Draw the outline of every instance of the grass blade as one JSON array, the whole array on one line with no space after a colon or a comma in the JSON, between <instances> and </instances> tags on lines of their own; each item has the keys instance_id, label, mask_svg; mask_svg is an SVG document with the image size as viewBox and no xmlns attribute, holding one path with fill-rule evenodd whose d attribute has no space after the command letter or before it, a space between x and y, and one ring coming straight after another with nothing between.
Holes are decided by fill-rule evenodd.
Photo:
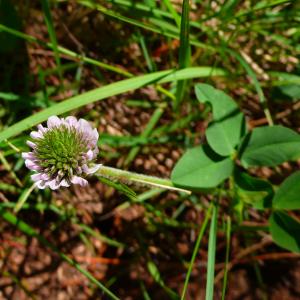
<instances>
[{"instance_id":1,"label":"grass blade","mask_svg":"<svg viewBox=\"0 0 300 300\"><path fill-rule=\"evenodd\" d=\"M208 300L213 300L214 292L214 282L215 266L216 244L217 230L218 204L214 203L212 211L212 216L211 220L209 236L208 253L207 273L206 290L206 295L205 299Z\"/></svg>"},{"instance_id":2,"label":"grass blade","mask_svg":"<svg viewBox=\"0 0 300 300\"><path fill-rule=\"evenodd\" d=\"M169 37L176 39L179 39L178 34L177 32L172 32L168 31L163 28L156 26L150 25L122 15L106 8L90 0L81 0L77 2L92 9L96 9L104 14L123 22L127 23L146 30L160 34L164 36ZM215 52L216 50L213 46L202 43L195 39L191 40L189 43L198 47Z\"/></svg>"},{"instance_id":3,"label":"grass blade","mask_svg":"<svg viewBox=\"0 0 300 300\"><path fill-rule=\"evenodd\" d=\"M34 184L36 183L32 184L30 188L28 188L24 189L19 198L14 209L14 213L16 213L21 209L22 209L23 206L32 192L35 186L37 186Z\"/></svg>"},{"instance_id":4,"label":"grass blade","mask_svg":"<svg viewBox=\"0 0 300 300\"><path fill-rule=\"evenodd\" d=\"M134 75L118 67L107 64L99 61L95 59L83 56L73 51L68 49L61 46L58 46L58 51L62 54L66 55L75 60L80 61L111 71L119 74L124 76L125 77L131 77ZM5 32L17 37L18 37L32 43L37 43L53 50L54 48L53 44L51 43L46 43L32 36L16 30L8 27L2 24L0 24L0 32Z\"/></svg>"},{"instance_id":5,"label":"grass blade","mask_svg":"<svg viewBox=\"0 0 300 300\"><path fill-rule=\"evenodd\" d=\"M163 0L164 3L171 14L174 20L178 27L179 29L180 27L181 21L179 16L173 6L170 0Z\"/></svg>"},{"instance_id":6,"label":"grass blade","mask_svg":"<svg viewBox=\"0 0 300 300\"><path fill-rule=\"evenodd\" d=\"M256 90L260 101L263 107L263 110L269 125L272 126L274 123L270 112L267 106L266 100L262 89L256 76L256 75L252 69L243 57L234 51L230 49L226 49L226 51L230 53L234 58L236 58L246 71L251 79Z\"/></svg>"},{"instance_id":7,"label":"grass blade","mask_svg":"<svg viewBox=\"0 0 300 300\"><path fill-rule=\"evenodd\" d=\"M44 12L46 27L47 25L48 32L50 37L51 43L53 46L54 55L57 66L58 72L61 82L62 83L63 83L63 79L61 67L61 63L59 53L57 40L55 31L52 18L48 0L41 0L42 4L42 8Z\"/></svg>"},{"instance_id":8,"label":"grass blade","mask_svg":"<svg viewBox=\"0 0 300 300\"><path fill-rule=\"evenodd\" d=\"M0 207L0 216L6 221L11 224L15 226L22 232L28 236L36 238L40 243L49 248L53 251L58 254L61 259L65 261L76 269L86 277L99 288L108 296L112 299L117 300L121 300L109 290L101 283L90 273L84 269L77 263L66 255L58 250L55 246L48 241L41 235L36 232L31 226L15 216L9 212Z\"/></svg>"},{"instance_id":9,"label":"grass blade","mask_svg":"<svg viewBox=\"0 0 300 300\"><path fill-rule=\"evenodd\" d=\"M181 296L181 300L183 300L185 299L185 295L187 290L189 281L194 263L196 258L196 256L199 250L200 244L204 234L211 214L212 206L212 204L207 211L205 217L205 218L200 228L196 243L194 248L191 260L189 264L189 266L185 280L183 290Z\"/></svg>"},{"instance_id":10,"label":"grass blade","mask_svg":"<svg viewBox=\"0 0 300 300\"><path fill-rule=\"evenodd\" d=\"M180 37L179 60L179 69L183 69L188 67L190 63L190 58L191 52L189 38L189 32L190 28L189 21L189 10L190 12L189 0L184 0L183 3L182 9L181 26ZM176 98L175 109L178 108L178 107L182 100L183 99L187 83L186 79L178 82L177 87L176 94Z\"/></svg>"},{"instance_id":11,"label":"grass blade","mask_svg":"<svg viewBox=\"0 0 300 300\"><path fill-rule=\"evenodd\" d=\"M199 67L195 68L191 68L180 70L181 71L168 70L156 72L132 78L119 81L87 92L70 98L60 103L54 105L46 109L20 121L2 131L0 134L0 142L24 131L46 120L53 115L59 115L88 104L116 95L129 91L131 91L156 82L163 83L181 79L219 75L225 75L226 71L219 69L213 69L210 67Z\"/></svg>"},{"instance_id":12,"label":"grass blade","mask_svg":"<svg viewBox=\"0 0 300 300\"><path fill-rule=\"evenodd\" d=\"M223 281L222 296L222 300L225 300L226 289L227 285L228 275L228 266L230 250L230 246L231 228L231 219L228 215L227 219L226 228L226 249L225 266L224 270L225 269Z\"/></svg>"},{"instance_id":13,"label":"grass blade","mask_svg":"<svg viewBox=\"0 0 300 300\"><path fill-rule=\"evenodd\" d=\"M156 282L162 287L172 300L178 300L179 298L179 296L171 289L167 286L166 285L162 279L159 270L156 265L152 261L148 261L147 266L147 268L150 274L154 280Z\"/></svg>"}]
</instances>

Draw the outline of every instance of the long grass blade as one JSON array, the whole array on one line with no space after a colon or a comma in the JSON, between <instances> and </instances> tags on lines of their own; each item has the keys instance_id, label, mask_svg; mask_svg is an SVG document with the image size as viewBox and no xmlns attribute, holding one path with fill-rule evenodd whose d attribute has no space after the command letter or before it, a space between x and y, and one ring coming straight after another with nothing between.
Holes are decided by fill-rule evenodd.
<instances>
[{"instance_id":1,"label":"long grass blade","mask_svg":"<svg viewBox=\"0 0 300 300\"><path fill-rule=\"evenodd\" d=\"M57 66L58 73L61 81L61 83L63 83L63 79L61 67L61 63L59 53L57 39L53 23L53 21L50 9L48 0L41 0L42 4L42 8L44 13L45 21L48 31L51 42L51 43L53 46L54 55Z\"/></svg>"},{"instance_id":2,"label":"long grass blade","mask_svg":"<svg viewBox=\"0 0 300 300\"><path fill-rule=\"evenodd\" d=\"M256 75L252 69L243 57L236 52L230 49L226 49L226 51L230 53L234 58L236 58L246 71L251 79L256 90L260 101L263 107L263 110L267 120L270 126L274 124L270 111L267 106L266 100L262 89L260 85Z\"/></svg>"},{"instance_id":3,"label":"long grass blade","mask_svg":"<svg viewBox=\"0 0 300 300\"><path fill-rule=\"evenodd\" d=\"M23 206L32 192L35 186L35 183L31 185L31 187L24 189L19 198L14 209L14 213L16 213L20 210L21 210Z\"/></svg>"},{"instance_id":4,"label":"long grass blade","mask_svg":"<svg viewBox=\"0 0 300 300\"><path fill-rule=\"evenodd\" d=\"M182 11L181 24L180 37L179 60L179 69L183 69L188 67L190 63L190 58L191 52L189 38L189 32L190 28L189 21L189 10L190 12L189 0L184 0L183 2ZM176 98L175 109L178 108L178 107L182 100L184 96L187 81L186 80L182 80L177 83Z\"/></svg>"},{"instance_id":5,"label":"long grass blade","mask_svg":"<svg viewBox=\"0 0 300 300\"><path fill-rule=\"evenodd\" d=\"M216 248L217 228L218 206L218 204L214 203L212 211L212 216L211 220L209 236L208 253L207 273L206 290L206 295L205 299L208 300L213 300L214 292L214 284L215 264Z\"/></svg>"},{"instance_id":6,"label":"long grass blade","mask_svg":"<svg viewBox=\"0 0 300 300\"><path fill-rule=\"evenodd\" d=\"M159 270L156 265L152 261L148 261L147 266L147 268L150 274L153 278L155 282L156 282L162 287L172 300L178 300L179 298L179 296L171 289L165 284L160 274Z\"/></svg>"},{"instance_id":7,"label":"long grass blade","mask_svg":"<svg viewBox=\"0 0 300 300\"><path fill-rule=\"evenodd\" d=\"M189 262L189 267L186 275L183 290L181 296L181 300L184 300L187 290L189 281L194 264L196 257L200 247L200 244L204 234L207 227L208 222L211 215L212 205L211 205L207 211L205 217L205 218L200 228L199 232L194 248L190 263Z\"/></svg>"},{"instance_id":8,"label":"long grass blade","mask_svg":"<svg viewBox=\"0 0 300 300\"><path fill-rule=\"evenodd\" d=\"M181 21L179 16L175 9L174 9L173 5L170 0L163 0L164 3L171 14L174 20L178 27L179 29L180 27Z\"/></svg>"},{"instance_id":9,"label":"long grass blade","mask_svg":"<svg viewBox=\"0 0 300 300\"><path fill-rule=\"evenodd\" d=\"M169 19L174 19L174 17L171 13L158 8L156 8L150 7L142 3L134 3L134 6L132 0L108 0L106 1L112 4L118 5L118 7L122 6L127 8L131 11L133 10L141 12L139 13L143 13L143 11L146 15L150 14L153 14L153 16L158 16L163 17ZM204 28L203 24L198 23L200 22L190 21L190 25L196 28ZM179 21L180 23L180 19L179 17ZM178 28L180 27L179 25Z\"/></svg>"},{"instance_id":10,"label":"long grass blade","mask_svg":"<svg viewBox=\"0 0 300 300\"><path fill-rule=\"evenodd\" d=\"M148 31L154 32L165 36L177 39L179 39L179 36L177 32L172 32L160 27L154 26L151 24L147 24L128 17L122 15L106 8L101 5L97 4L93 1L89 0L80 0L79 3L92 9L96 9L104 14L109 16L120 21L133 25L137 27L142 28ZM190 40L190 44L194 45L201 48L211 51L216 51L215 47L212 46L204 43L199 42L197 39L194 38Z\"/></svg>"},{"instance_id":11,"label":"long grass blade","mask_svg":"<svg viewBox=\"0 0 300 300\"><path fill-rule=\"evenodd\" d=\"M75 96L35 114L7 128L0 133L0 142L24 131L46 120L53 115L59 115L88 104L105 99L106 98L143 87L143 86L155 83L163 83L181 79L201 77L220 75L226 75L225 71L221 69L213 69L210 67L199 67L195 68L192 68L180 70L181 71L168 70L156 72L128 79L123 80L92 90L80 95Z\"/></svg>"},{"instance_id":12,"label":"long grass blade","mask_svg":"<svg viewBox=\"0 0 300 300\"><path fill-rule=\"evenodd\" d=\"M225 265L224 269L225 269L223 281L222 294L222 300L225 300L225 296L226 292L228 277L228 267L230 251L230 247L231 229L231 219L228 215L226 225L226 252L225 261Z\"/></svg>"},{"instance_id":13,"label":"long grass blade","mask_svg":"<svg viewBox=\"0 0 300 300\"><path fill-rule=\"evenodd\" d=\"M134 75L121 68L104 63L92 58L86 57L79 54L73 51L68 49L61 46L58 46L57 48L60 54L66 55L73 59L77 61L81 61L113 72L117 73L124 76L125 77L131 77ZM0 24L0 32L5 32L17 37L25 40L28 42L33 43L37 43L43 46L51 49L54 50L54 46L51 42L47 43L44 42L32 36L16 30L8 27L3 24Z\"/></svg>"}]
</instances>

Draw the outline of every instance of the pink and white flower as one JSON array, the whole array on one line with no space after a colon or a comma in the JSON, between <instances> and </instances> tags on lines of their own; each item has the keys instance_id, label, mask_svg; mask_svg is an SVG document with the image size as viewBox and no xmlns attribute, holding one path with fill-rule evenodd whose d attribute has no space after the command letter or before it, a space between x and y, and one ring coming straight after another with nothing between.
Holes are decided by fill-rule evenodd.
<instances>
[{"instance_id":1,"label":"pink and white flower","mask_svg":"<svg viewBox=\"0 0 300 300\"><path fill-rule=\"evenodd\" d=\"M43 189L47 187L54 190L60 187L68 187L72 184L78 184L85 187L89 182L85 179L86 176L94 173L99 169L101 165L95 163L99 150L98 151L97 143L99 136L97 129L93 129L91 125L86 120L82 119L77 120L73 115L66 118L59 118L56 116L50 116L47 122L47 128L40 125L37 126L38 130L30 133L31 140L27 141L28 146L32 148L31 152L22 153L27 168L35 172L31 177L38 188Z\"/></svg>"}]
</instances>

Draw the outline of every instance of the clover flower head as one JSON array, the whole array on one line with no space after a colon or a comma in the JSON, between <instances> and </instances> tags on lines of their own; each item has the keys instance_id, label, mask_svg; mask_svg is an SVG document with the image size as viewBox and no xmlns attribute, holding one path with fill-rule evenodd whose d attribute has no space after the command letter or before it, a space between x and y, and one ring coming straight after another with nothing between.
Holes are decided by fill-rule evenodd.
<instances>
[{"instance_id":1,"label":"clover flower head","mask_svg":"<svg viewBox=\"0 0 300 300\"><path fill-rule=\"evenodd\" d=\"M89 182L84 178L88 175L94 173L99 169L101 165L95 164L95 160L99 151L97 145L99 135L96 129L93 129L87 121L83 119L78 120L72 116L65 118L59 118L56 116L50 116L47 122L47 127L43 127L42 125L38 125L38 130L30 133L31 139L26 143L32 148L32 152L22 153L22 156L25 160L25 166L36 173L30 176L38 188L43 189L48 187L54 190L60 187L68 187L72 184L78 184L85 187Z\"/></svg>"}]
</instances>

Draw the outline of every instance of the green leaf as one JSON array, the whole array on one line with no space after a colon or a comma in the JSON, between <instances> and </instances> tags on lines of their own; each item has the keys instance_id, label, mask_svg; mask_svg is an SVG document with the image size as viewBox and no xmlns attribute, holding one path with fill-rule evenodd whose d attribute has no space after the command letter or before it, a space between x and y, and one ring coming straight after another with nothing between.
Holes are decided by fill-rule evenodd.
<instances>
[{"instance_id":1,"label":"green leaf","mask_svg":"<svg viewBox=\"0 0 300 300\"><path fill-rule=\"evenodd\" d=\"M180 159L175 166L173 170L171 175L171 179L175 185L181 186L190 189L195 189L197 190L209 188L213 188L217 186L223 181L230 176L233 170L233 162L230 158L226 158L222 157L215 153L213 151L208 145L203 145L188 150Z\"/></svg>"},{"instance_id":2,"label":"green leaf","mask_svg":"<svg viewBox=\"0 0 300 300\"><path fill-rule=\"evenodd\" d=\"M232 98L222 91L214 88L213 86L206 84L200 83L195 85L195 91L198 101L202 103L208 103L212 106L213 118L215 121L219 121L225 118L235 112L239 108L236 104L232 99Z\"/></svg>"},{"instance_id":3,"label":"green leaf","mask_svg":"<svg viewBox=\"0 0 300 300\"><path fill-rule=\"evenodd\" d=\"M270 225L270 229L274 242L278 245L293 252L300 253L300 223L296 220L288 215L287 213L283 212L274 212L271 216L269 220Z\"/></svg>"},{"instance_id":4,"label":"green leaf","mask_svg":"<svg viewBox=\"0 0 300 300\"><path fill-rule=\"evenodd\" d=\"M206 131L206 137L209 144L217 153L223 156L231 155L235 153L235 147L238 145L242 135L244 134L244 117L242 113L239 113L234 116L219 122L211 122Z\"/></svg>"},{"instance_id":5,"label":"green leaf","mask_svg":"<svg viewBox=\"0 0 300 300\"><path fill-rule=\"evenodd\" d=\"M160 71L119 81L87 92L77 96L72 97L60 103L54 105L46 109L20 121L0 132L0 142L22 132L23 131L46 120L53 115L59 115L88 104L105 99L106 98L140 88L146 85L152 84L156 82L163 83L183 79L197 77L201 77L221 75L225 75L225 71L218 69L213 69L209 67L197 67L195 68L188 68L177 71L171 70Z\"/></svg>"},{"instance_id":6,"label":"green leaf","mask_svg":"<svg viewBox=\"0 0 300 300\"><path fill-rule=\"evenodd\" d=\"M211 105L213 114L213 122L209 126L206 132L207 141L214 151L221 155L226 156L235 153L235 148L239 143L241 138L245 133L244 115L240 112L238 107L231 97L230 97L222 91L218 90L207 84L197 84L195 87L195 92L198 100L202 103L208 103Z\"/></svg>"},{"instance_id":7,"label":"green leaf","mask_svg":"<svg viewBox=\"0 0 300 300\"><path fill-rule=\"evenodd\" d=\"M2 99L8 101L15 101L20 99L20 96L13 93L0 92L0 99Z\"/></svg>"},{"instance_id":8,"label":"green leaf","mask_svg":"<svg viewBox=\"0 0 300 300\"><path fill-rule=\"evenodd\" d=\"M293 99L293 100L297 100L300 99L300 85L295 84L291 84L289 85L283 85L278 87L281 92L285 95Z\"/></svg>"},{"instance_id":9,"label":"green leaf","mask_svg":"<svg viewBox=\"0 0 300 300\"><path fill-rule=\"evenodd\" d=\"M238 198L244 202L253 205L257 209L263 209L271 207L271 203L274 193L272 185L267 181L251 176L240 169L236 168L234 174L235 183L237 190L236 190Z\"/></svg>"},{"instance_id":10,"label":"green leaf","mask_svg":"<svg viewBox=\"0 0 300 300\"><path fill-rule=\"evenodd\" d=\"M288 128L278 125L276 126L255 128L245 139L241 152L241 159L242 165L246 167L255 166L275 166L284 162L297 159L300 155L300 135Z\"/></svg>"},{"instance_id":11,"label":"green leaf","mask_svg":"<svg viewBox=\"0 0 300 300\"><path fill-rule=\"evenodd\" d=\"M286 179L281 185L277 191L273 200L273 207L277 209L284 209L291 210L300 209L300 196L299 198L300 192L300 171L297 171Z\"/></svg>"}]
</instances>

